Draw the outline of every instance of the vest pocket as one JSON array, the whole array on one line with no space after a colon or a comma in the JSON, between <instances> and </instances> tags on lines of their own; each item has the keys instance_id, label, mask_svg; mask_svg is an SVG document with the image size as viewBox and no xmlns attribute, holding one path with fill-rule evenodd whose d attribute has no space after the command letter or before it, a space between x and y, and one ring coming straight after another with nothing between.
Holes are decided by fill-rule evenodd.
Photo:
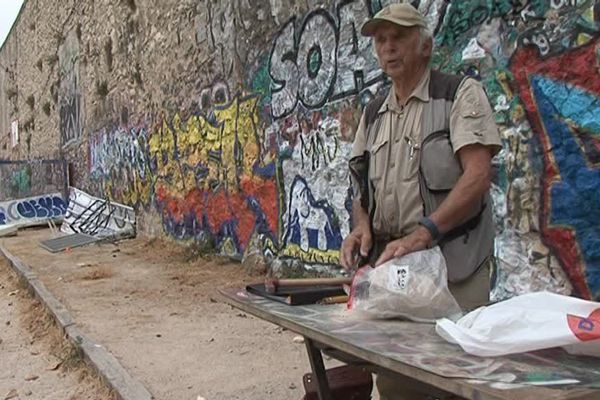
<instances>
[{"instance_id":1,"label":"vest pocket","mask_svg":"<svg viewBox=\"0 0 600 400\"><path fill-rule=\"evenodd\" d=\"M440 130L428 135L422 143L420 169L424 183L430 191L450 191L455 185L462 174L462 170L459 162L454 153L450 140L449 130Z\"/></svg>"}]
</instances>

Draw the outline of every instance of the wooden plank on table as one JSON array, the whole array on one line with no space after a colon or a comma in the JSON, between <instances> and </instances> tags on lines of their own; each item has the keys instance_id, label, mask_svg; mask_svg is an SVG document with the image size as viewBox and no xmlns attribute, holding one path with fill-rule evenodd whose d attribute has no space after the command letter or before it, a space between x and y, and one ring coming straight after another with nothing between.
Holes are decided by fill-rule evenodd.
<instances>
[{"instance_id":1,"label":"wooden plank on table","mask_svg":"<svg viewBox=\"0 0 600 400\"><path fill-rule=\"evenodd\" d=\"M254 284L246 285L246 290L251 293L276 301L292 305L297 305L314 304L326 298L345 294L342 285L333 286L300 287L290 286L278 289L275 293L269 293L267 292L263 283L258 283Z\"/></svg>"}]
</instances>

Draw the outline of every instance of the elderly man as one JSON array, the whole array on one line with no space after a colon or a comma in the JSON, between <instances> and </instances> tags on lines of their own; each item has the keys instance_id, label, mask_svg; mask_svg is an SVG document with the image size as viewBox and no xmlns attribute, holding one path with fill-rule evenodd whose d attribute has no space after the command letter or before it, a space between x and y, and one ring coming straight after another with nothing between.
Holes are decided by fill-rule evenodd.
<instances>
[{"instance_id":1,"label":"elderly man","mask_svg":"<svg viewBox=\"0 0 600 400\"><path fill-rule=\"evenodd\" d=\"M387 95L376 98L365 108L355 137L350 168L354 189L353 228L342 244L340 263L347 269L368 263L376 267L393 258L437 245L442 249L448 268L449 288L463 309L472 309L489 301L489 267L493 244L493 226L491 214L491 202L488 192L491 176L491 158L502 146L488 100L480 83L474 79L440 73L429 68L433 44L431 34L422 15L409 4L393 4L384 8L362 26L361 35L372 37L379 64L393 83ZM396 381L380 376L377 384L383 399L425 399L431 396L431 389Z\"/></svg>"}]
</instances>

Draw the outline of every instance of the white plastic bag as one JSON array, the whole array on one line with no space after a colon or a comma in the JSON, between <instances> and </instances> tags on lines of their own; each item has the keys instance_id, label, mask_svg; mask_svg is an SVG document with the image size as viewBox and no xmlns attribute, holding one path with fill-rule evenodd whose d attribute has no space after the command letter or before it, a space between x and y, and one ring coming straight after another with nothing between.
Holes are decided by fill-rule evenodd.
<instances>
[{"instance_id":1,"label":"white plastic bag","mask_svg":"<svg viewBox=\"0 0 600 400\"><path fill-rule=\"evenodd\" d=\"M458 344L468 353L480 356L496 356L537 350L552 347L567 346L566 350L577 354L600 355L600 303L547 292L537 292L519 296L485 307L481 307L471 312L456 322L445 319L437 321L436 332L447 341Z\"/></svg>"},{"instance_id":2,"label":"white plastic bag","mask_svg":"<svg viewBox=\"0 0 600 400\"><path fill-rule=\"evenodd\" d=\"M434 322L437 318L447 317L458 319L461 315L461 309L456 301L449 291L447 284L447 271L444 258L439 247L411 253L399 258L395 258L375 268L368 266L357 271L353 280L348 307L352 311L370 318L403 318L421 322Z\"/></svg>"}]
</instances>

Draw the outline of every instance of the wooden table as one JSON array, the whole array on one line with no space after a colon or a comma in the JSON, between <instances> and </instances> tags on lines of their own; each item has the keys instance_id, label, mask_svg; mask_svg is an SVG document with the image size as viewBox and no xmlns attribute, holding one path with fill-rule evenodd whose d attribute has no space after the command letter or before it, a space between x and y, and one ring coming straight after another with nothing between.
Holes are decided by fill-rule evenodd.
<instances>
[{"instance_id":1,"label":"wooden table","mask_svg":"<svg viewBox=\"0 0 600 400\"><path fill-rule=\"evenodd\" d=\"M467 354L459 346L448 343L435 333L434 325L400 321L376 321L359 319L346 309L344 304L327 305L291 306L248 293L243 289L230 289L220 291L227 303L257 317L283 327L304 336L309 358L314 375L319 385L320 400L328 400L332 398L326 381L321 349L331 349L327 352L342 361L357 360L365 363L366 369L379 373L396 374L411 378L425 384L469 399L486 400L490 399L511 400L555 400L562 399L600 400L600 360L592 357L571 356L559 348L503 357L483 358Z\"/></svg>"}]
</instances>

